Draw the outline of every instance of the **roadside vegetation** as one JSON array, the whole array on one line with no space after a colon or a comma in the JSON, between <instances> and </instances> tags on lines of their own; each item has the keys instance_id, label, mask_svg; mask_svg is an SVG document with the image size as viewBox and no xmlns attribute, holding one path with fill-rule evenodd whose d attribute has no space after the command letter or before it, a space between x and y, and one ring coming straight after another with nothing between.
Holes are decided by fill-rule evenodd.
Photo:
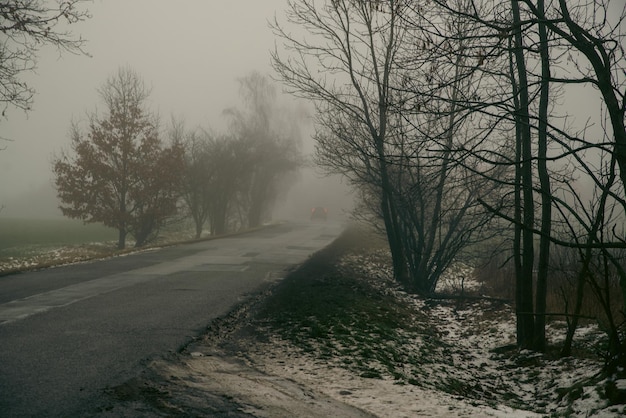
<instances>
[{"instance_id":1,"label":"roadside vegetation","mask_svg":"<svg viewBox=\"0 0 626 418\"><path fill-rule=\"evenodd\" d=\"M626 380L615 377L603 376L607 338L597 321L584 321L573 343L573 355L564 358L560 356L567 326L564 318L549 318L547 326L548 343L545 354L517 349L514 300L505 293L495 291L487 274L479 268L460 266L452 273L442 278L441 290L426 298L404 292L393 280L391 257L379 235L352 228L329 247L315 255L280 284L252 321L260 345L255 352L270 351L279 359L282 352L308 359L322 369L342 368L362 378L390 381L397 385L440 391L467 401L472 405L499 410L504 417L508 407L540 416L617 416L626 412ZM400 396L392 401L401 410L415 399ZM327 385L334 387L333 373L329 371ZM380 417L395 410L391 404ZM299 363L292 358L284 361L286 365ZM340 397L347 401L359 394Z\"/></svg>"}]
</instances>

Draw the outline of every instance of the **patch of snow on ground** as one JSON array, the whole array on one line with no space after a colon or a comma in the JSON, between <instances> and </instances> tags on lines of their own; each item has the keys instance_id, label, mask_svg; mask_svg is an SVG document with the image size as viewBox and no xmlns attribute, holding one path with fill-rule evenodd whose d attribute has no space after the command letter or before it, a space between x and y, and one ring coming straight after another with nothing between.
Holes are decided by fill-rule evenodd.
<instances>
[{"instance_id":1,"label":"patch of snow on ground","mask_svg":"<svg viewBox=\"0 0 626 418\"><path fill-rule=\"evenodd\" d=\"M252 358L256 368L260 365L263 372L272 375L290 378L332 398L356 407L380 417L394 416L399 418L422 417L507 417L515 418L538 417L542 415L526 411L518 410L501 405L493 407L465 398L412 385L402 385L390 378L380 379L363 378L337 366L329 366L328 362L314 359L301 353L284 341L277 339L271 342L272 352L263 351L255 353Z\"/></svg>"}]
</instances>

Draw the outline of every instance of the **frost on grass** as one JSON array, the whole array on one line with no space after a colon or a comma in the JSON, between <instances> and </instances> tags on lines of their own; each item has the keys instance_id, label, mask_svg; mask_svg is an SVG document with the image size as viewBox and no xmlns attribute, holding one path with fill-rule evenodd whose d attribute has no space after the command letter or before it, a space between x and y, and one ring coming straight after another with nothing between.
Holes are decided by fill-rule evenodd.
<instances>
[{"instance_id":1,"label":"frost on grass","mask_svg":"<svg viewBox=\"0 0 626 418\"><path fill-rule=\"evenodd\" d=\"M137 248L133 247L134 242L130 240L126 249L118 250L116 241L91 242L82 244L51 247L44 245L34 245L6 248L4 252L0 252L0 275L18 272L86 262L106 258L123 256L139 252L150 251L167 245L190 241L190 232L184 230L168 232L145 247ZM13 254L21 254L18 256L6 256L6 253Z\"/></svg>"},{"instance_id":2,"label":"frost on grass","mask_svg":"<svg viewBox=\"0 0 626 418\"><path fill-rule=\"evenodd\" d=\"M405 411L406 416L417 413L415 396L429 396L437 401L431 406L446 416L439 408L447 403L449 416L525 416L611 417L626 413L624 405L609 406L603 391L607 382L598 379L603 363L588 350L600 343L604 335L594 326L587 326L577 333L577 344L591 354L584 358L558 358L554 355L516 350L515 345L515 316L509 304L493 299L449 299L425 300L402 291L392 280L387 254L382 250L371 254L349 254L337 262L334 269L312 280L299 280L297 286L276 296L289 301L289 309L274 312L269 307L259 325L264 335L270 335L274 357L283 359L275 367L306 380L307 373L311 382L321 379L325 382L318 388L331 394L341 393L344 400L382 416L391 411ZM442 280L441 291L477 294L481 286L473 280L471 266L459 264ZM547 334L551 345L558 344L563 334L562 324L551 323ZM391 396L389 391L395 392L392 398L395 409L383 403ZM363 384L363 378L376 383ZM616 386L626 384L618 380Z\"/></svg>"},{"instance_id":3,"label":"frost on grass","mask_svg":"<svg viewBox=\"0 0 626 418\"><path fill-rule=\"evenodd\" d=\"M114 243L108 242L95 242L86 244L73 246L65 246L54 248L40 248L35 246L31 248L24 248L21 250L22 256L0 258L0 274L43 268L54 266L72 264L112 255L115 247Z\"/></svg>"}]
</instances>

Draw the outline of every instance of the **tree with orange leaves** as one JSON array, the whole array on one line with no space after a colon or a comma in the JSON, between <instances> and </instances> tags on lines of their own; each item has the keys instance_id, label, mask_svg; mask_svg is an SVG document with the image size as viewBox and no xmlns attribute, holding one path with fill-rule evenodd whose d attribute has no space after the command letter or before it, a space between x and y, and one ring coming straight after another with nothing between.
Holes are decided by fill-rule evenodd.
<instances>
[{"instance_id":1,"label":"tree with orange leaves","mask_svg":"<svg viewBox=\"0 0 626 418\"><path fill-rule=\"evenodd\" d=\"M118 230L118 249L125 248L127 235L134 237L136 247L142 246L154 238L167 219L176 213L183 162L183 147L178 142L166 147L159 138L158 121L145 107L145 102L149 95L149 91L139 76L130 68L121 68L117 73L108 79L99 92L107 108L107 114L100 118L96 113L90 115L89 128L85 134L75 123L71 131L71 148L74 153L64 153L52 163L61 210L64 215L90 223L100 223Z\"/></svg>"}]
</instances>

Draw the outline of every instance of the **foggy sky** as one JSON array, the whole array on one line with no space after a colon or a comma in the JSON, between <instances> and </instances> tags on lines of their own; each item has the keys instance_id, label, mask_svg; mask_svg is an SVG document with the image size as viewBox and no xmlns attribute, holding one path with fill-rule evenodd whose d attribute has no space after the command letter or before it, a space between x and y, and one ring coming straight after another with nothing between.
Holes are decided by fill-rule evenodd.
<instances>
[{"instance_id":1,"label":"foggy sky","mask_svg":"<svg viewBox=\"0 0 626 418\"><path fill-rule=\"evenodd\" d=\"M85 4L93 18L71 26L71 30L87 40L86 50L92 57L65 53L60 56L56 49L48 47L39 52L37 73L25 73L23 79L37 90L32 111L27 114L14 108L8 108L8 119L0 119L0 136L12 142L0 142L4 149L0 151L0 205L6 206L1 216L31 215L36 216L43 211L58 213L51 167L53 156L69 146L69 128L72 121L84 120L87 113L103 107L96 90L121 66L131 66L152 89L150 109L160 114L163 129L172 116L184 119L188 128L200 127L222 131L226 128L222 112L226 108L240 105L237 80L255 71L272 74L269 52L277 41L267 23L275 14L282 20L286 0L240 0L220 1L198 0L96 0ZM580 124L592 123L594 129L599 129L599 95L589 86L569 86L559 101ZM328 205L322 197L311 205ZM302 195L313 196L310 190L300 191ZM563 118L563 125L569 125L572 120Z\"/></svg>"},{"instance_id":2,"label":"foggy sky","mask_svg":"<svg viewBox=\"0 0 626 418\"><path fill-rule=\"evenodd\" d=\"M54 195L51 163L53 156L69 145L68 131L72 120L84 120L86 113L102 107L96 90L121 66L131 66L153 90L150 99L151 109L159 113L163 124L168 123L171 115L184 118L189 129L199 125L221 131L224 127L221 111L226 108L239 105L237 78L243 77L255 70L265 74L271 74L269 51L274 48L274 37L268 25L275 13L280 17L286 0L242 0L220 1L194 0L96 0L86 4L93 18L70 27L76 35L81 34L87 41L86 50L92 57L61 54L54 48L44 48L39 55L37 72L23 77L37 92L32 110L28 114L13 108L8 109L8 120L0 120L0 136L11 140L0 153L0 205L6 205L4 214L11 213L11 201L24 194Z\"/></svg>"}]
</instances>

